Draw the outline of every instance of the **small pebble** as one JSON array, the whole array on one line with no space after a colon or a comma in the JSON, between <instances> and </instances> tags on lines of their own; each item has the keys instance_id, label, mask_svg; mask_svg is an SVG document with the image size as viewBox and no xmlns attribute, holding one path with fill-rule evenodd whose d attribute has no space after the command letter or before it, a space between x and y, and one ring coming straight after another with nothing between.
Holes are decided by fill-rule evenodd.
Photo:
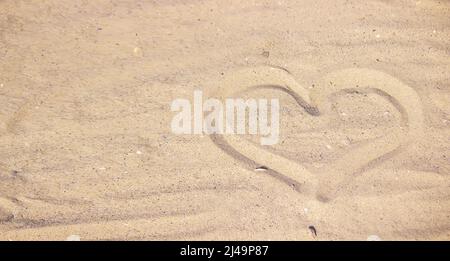
<instances>
[{"instance_id":1,"label":"small pebble","mask_svg":"<svg viewBox=\"0 0 450 261\"><path fill-rule=\"evenodd\" d=\"M260 167L255 168L255 171L260 172L264 172L268 170L268 168L264 166L260 166Z\"/></svg>"},{"instance_id":2,"label":"small pebble","mask_svg":"<svg viewBox=\"0 0 450 261\"><path fill-rule=\"evenodd\" d=\"M310 226L308 227L311 232L314 238L315 237L317 236L317 231L314 226Z\"/></svg>"},{"instance_id":3,"label":"small pebble","mask_svg":"<svg viewBox=\"0 0 450 261\"><path fill-rule=\"evenodd\" d=\"M381 241L381 238L379 236L375 235L371 235L367 237L367 241Z\"/></svg>"},{"instance_id":4,"label":"small pebble","mask_svg":"<svg viewBox=\"0 0 450 261\"><path fill-rule=\"evenodd\" d=\"M67 237L65 241L81 241L81 239L79 235L71 235Z\"/></svg>"},{"instance_id":5,"label":"small pebble","mask_svg":"<svg viewBox=\"0 0 450 261\"><path fill-rule=\"evenodd\" d=\"M135 56L139 57L143 56L143 52L141 48L137 47L135 47L133 51Z\"/></svg>"}]
</instances>

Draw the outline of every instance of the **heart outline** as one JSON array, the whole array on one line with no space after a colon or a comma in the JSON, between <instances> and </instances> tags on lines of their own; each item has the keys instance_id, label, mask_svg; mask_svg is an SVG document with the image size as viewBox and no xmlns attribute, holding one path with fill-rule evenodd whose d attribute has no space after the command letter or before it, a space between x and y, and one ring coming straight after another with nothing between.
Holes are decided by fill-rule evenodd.
<instances>
[{"instance_id":1,"label":"heart outline","mask_svg":"<svg viewBox=\"0 0 450 261\"><path fill-rule=\"evenodd\" d=\"M263 67L246 68L226 76L220 84L213 97L223 99L240 92L253 88L268 86L276 87L290 94L306 112L313 116L326 116L330 111L329 97L333 94L346 91L373 92L384 97L398 109L402 116L402 124L408 129L406 135L401 128L379 139L347 153L342 157L323 169L319 170L319 174L311 172L304 166L292 160L263 149L248 141L232 136L214 134L210 136L213 142L221 149L234 158L253 167L264 165L268 168L270 175L288 184L293 185L295 189L308 195L313 195L318 199L323 202L336 198L342 184L346 181L385 160L390 156L399 152L409 143L423 133L423 113L420 98L415 90L389 74L376 70L361 68L350 68L327 74L313 90L308 90L302 87L292 76L288 70L279 67L261 66ZM360 160L347 160L351 158Z\"/></svg>"}]
</instances>

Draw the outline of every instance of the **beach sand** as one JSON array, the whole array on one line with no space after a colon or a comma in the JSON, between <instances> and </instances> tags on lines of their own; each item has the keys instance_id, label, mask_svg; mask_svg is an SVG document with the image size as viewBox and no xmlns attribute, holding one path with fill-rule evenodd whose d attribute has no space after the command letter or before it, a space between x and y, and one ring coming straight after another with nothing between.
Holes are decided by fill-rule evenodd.
<instances>
[{"instance_id":1,"label":"beach sand","mask_svg":"<svg viewBox=\"0 0 450 261\"><path fill-rule=\"evenodd\" d=\"M148 1L81 0L41 1L2 0L0 4L0 240L368 240L450 240L450 1L345 1L341 0L269 1L184 1L180 0ZM194 90L203 90L206 95L214 95L229 78L235 86L249 84L239 80L246 71L284 70L282 80L293 79L309 93L321 95L340 82L347 88L358 88L362 84L374 89L385 86L394 96L380 92L337 92L325 96L331 105L328 115L311 115L281 88L255 88L242 94L246 97L274 97L280 100L280 141L276 146L262 147L251 137L238 137L235 143L224 144L206 135L176 135L171 130L171 102L179 98L192 99ZM259 165L268 167L268 171L254 171ZM278 79L268 74L267 85ZM316 188L328 197L319 197Z\"/></svg>"}]
</instances>

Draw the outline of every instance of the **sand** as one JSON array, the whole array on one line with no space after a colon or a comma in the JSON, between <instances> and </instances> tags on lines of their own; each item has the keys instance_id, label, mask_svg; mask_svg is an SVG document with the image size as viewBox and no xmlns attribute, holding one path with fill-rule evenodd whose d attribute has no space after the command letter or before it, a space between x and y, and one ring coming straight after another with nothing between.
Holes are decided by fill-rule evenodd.
<instances>
[{"instance_id":1,"label":"sand","mask_svg":"<svg viewBox=\"0 0 450 261\"><path fill-rule=\"evenodd\" d=\"M0 240L374 240L450 240L450 1L322 1L176 1L105 1L26 1L2 0L0 4ZM173 100L179 98L191 99L195 90L203 90L207 96L277 97L280 101L280 142L274 146L262 147L254 136L176 135L169 128L174 114L170 109Z\"/></svg>"}]
</instances>

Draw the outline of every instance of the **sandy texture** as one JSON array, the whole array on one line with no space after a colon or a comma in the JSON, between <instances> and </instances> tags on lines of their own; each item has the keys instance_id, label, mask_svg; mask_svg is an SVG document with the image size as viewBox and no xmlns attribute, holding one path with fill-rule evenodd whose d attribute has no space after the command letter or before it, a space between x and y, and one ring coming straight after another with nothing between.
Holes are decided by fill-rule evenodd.
<instances>
[{"instance_id":1,"label":"sandy texture","mask_svg":"<svg viewBox=\"0 0 450 261\"><path fill-rule=\"evenodd\" d=\"M95 1L24 1L2 0L0 4L0 240L118 239L123 240L183 239L242 240L365 240L373 234L384 240L450 240L450 1L317 1L176 1L99 0ZM280 142L269 149L259 146L256 137L230 137L198 135L176 135L171 132L171 102L177 98L192 98L194 89L201 89L209 96L239 95L243 97L278 97L281 105ZM268 171L254 171L260 165L266 166ZM314 226L318 235L311 233L309 226Z\"/></svg>"}]
</instances>

